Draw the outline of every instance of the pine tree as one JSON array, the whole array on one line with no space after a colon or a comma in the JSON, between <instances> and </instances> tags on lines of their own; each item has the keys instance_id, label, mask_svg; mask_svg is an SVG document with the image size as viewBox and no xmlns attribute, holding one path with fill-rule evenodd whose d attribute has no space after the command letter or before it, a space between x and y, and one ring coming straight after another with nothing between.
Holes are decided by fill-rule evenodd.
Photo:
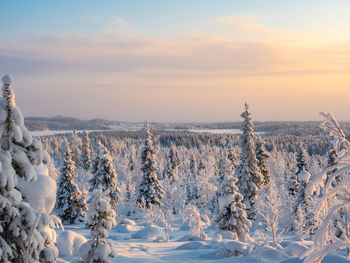
<instances>
[{"instance_id":1,"label":"pine tree","mask_svg":"<svg viewBox=\"0 0 350 263\"><path fill-rule=\"evenodd\" d=\"M243 119L242 126L242 133L240 137L240 142L242 151L240 157L240 162L237 168L234 176L238 179L238 184L237 184L239 191L243 196L244 203L246 207L247 214L249 219L255 219L256 213L255 203L259 195L258 192L262 187L264 180L264 178L260 171L258 167L258 162L256 158L255 152L255 148L254 143L255 137L253 133L253 124L251 120L251 114L249 111L248 104L245 104L245 111L240 115Z\"/></svg>"},{"instance_id":2,"label":"pine tree","mask_svg":"<svg viewBox=\"0 0 350 263\"><path fill-rule=\"evenodd\" d=\"M331 167L336 166L338 162L337 163L337 158L338 154L336 149L332 148L328 155L327 166L327 167ZM340 184L341 180L341 175L337 175L332 183L332 186L335 187ZM330 176L335 173L337 169L335 167L334 169L328 172L327 171L327 175L326 182L328 182Z\"/></svg>"},{"instance_id":3,"label":"pine tree","mask_svg":"<svg viewBox=\"0 0 350 263\"><path fill-rule=\"evenodd\" d=\"M37 179L37 174L34 166L45 166L49 164L50 158L46 151L42 151L42 144L37 140L32 138L24 125L24 121L21 112L15 103L12 85L12 76L6 75L2 78L3 86L2 91L4 96L0 102L0 128L1 132L0 141L0 220L0 262L7 262L29 263L36 262L55 262L58 254L57 249L47 234L54 231L51 225L51 219L49 215L38 212L22 199L22 193L17 190L17 178L21 177L25 180L32 181Z\"/></svg>"},{"instance_id":4,"label":"pine tree","mask_svg":"<svg viewBox=\"0 0 350 263\"><path fill-rule=\"evenodd\" d=\"M297 174L293 172L291 172L288 181L288 189L289 195L293 198L295 198L297 195L299 184L297 177Z\"/></svg>"},{"instance_id":5,"label":"pine tree","mask_svg":"<svg viewBox=\"0 0 350 263\"><path fill-rule=\"evenodd\" d=\"M188 223L191 237L191 239L195 238L195 237L203 239L207 239L208 238L206 234L204 233L203 228L207 225L202 221L201 216L196 206L192 205L190 203L186 205L185 214L185 218Z\"/></svg>"},{"instance_id":6,"label":"pine tree","mask_svg":"<svg viewBox=\"0 0 350 263\"><path fill-rule=\"evenodd\" d=\"M135 168L135 154L132 150L129 156L128 170L126 178L126 189L125 198L125 202L128 203L131 201L131 187L130 189L132 182L132 178Z\"/></svg>"},{"instance_id":7,"label":"pine tree","mask_svg":"<svg viewBox=\"0 0 350 263\"><path fill-rule=\"evenodd\" d=\"M306 160L306 156L305 152L301 146L299 146L297 151L296 158L298 170L296 174L298 186L296 193L296 202L294 206L294 216L300 221L298 218L298 208L302 212L305 220L305 224L302 228L313 234L315 230L315 223L313 217L312 210L310 206L312 200L310 195L306 192L306 188L310 181L311 175L309 172L308 165Z\"/></svg>"},{"instance_id":8,"label":"pine tree","mask_svg":"<svg viewBox=\"0 0 350 263\"><path fill-rule=\"evenodd\" d=\"M63 165L61 169L61 174L58 182L58 186L56 202L56 208L58 215L62 220L64 222L74 223L78 219L83 219L86 213L87 209L86 205L83 201L82 202L83 198L82 194L74 180L77 177L75 164L72 158L72 154L68 141L66 144L66 152L65 152Z\"/></svg>"},{"instance_id":9,"label":"pine tree","mask_svg":"<svg viewBox=\"0 0 350 263\"><path fill-rule=\"evenodd\" d=\"M238 164L238 159L237 154L233 147L232 146L231 144L228 149L228 157L227 155L229 162L230 160L230 165L231 165L233 170L236 169L236 168Z\"/></svg>"},{"instance_id":10,"label":"pine tree","mask_svg":"<svg viewBox=\"0 0 350 263\"><path fill-rule=\"evenodd\" d=\"M264 178L263 187L264 189L268 189L270 187L271 181L270 170L268 166L268 160L270 157L266 150L265 149L265 145L264 141L260 138L257 138L256 141L256 149L255 151L256 157L258 161L258 166L260 170L260 171Z\"/></svg>"},{"instance_id":11,"label":"pine tree","mask_svg":"<svg viewBox=\"0 0 350 263\"><path fill-rule=\"evenodd\" d=\"M99 144L98 149L98 156L94 159L93 166L93 176L90 182L91 187L89 192L91 192L101 186L103 191L109 189L109 196L111 203L112 207L115 208L117 204L119 191L117 187L117 175L113 161L107 149L101 144Z\"/></svg>"},{"instance_id":12,"label":"pine tree","mask_svg":"<svg viewBox=\"0 0 350 263\"><path fill-rule=\"evenodd\" d=\"M149 207L154 204L160 206L162 205L161 199L163 198L164 192L157 178L156 172L155 157L155 152L152 139L152 134L150 130L149 124L150 123L146 122L144 132L145 139L144 142L144 146L141 153L141 170L143 173L143 177L141 182L138 187L137 198L137 203L142 204L143 198L147 208L151 208Z\"/></svg>"},{"instance_id":13,"label":"pine tree","mask_svg":"<svg viewBox=\"0 0 350 263\"><path fill-rule=\"evenodd\" d=\"M296 157L298 172L297 170L297 175L302 171L304 170L308 172L310 172L308 166L306 159L306 154L304 149L302 148L304 147L299 146L297 152Z\"/></svg>"},{"instance_id":14,"label":"pine tree","mask_svg":"<svg viewBox=\"0 0 350 263\"><path fill-rule=\"evenodd\" d=\"M199 199L199 190L198 173L198 167L197 160L194 154L192 154L190 161L190 172L189 177L186 194L187 196L186 204L190 203L196 206L197 206L197 202Z\"/></svg>"},{"instance_id":15,"label":"pine tree","mask_svg":"<svg viewBox=\"0 0 350 263\"><path fill-rule=\"evenodd\" d=\"M178 153L173 143L170 149L168 159L167 158L166 177L168 178L170 185L173 185L174 183L178 178L179 166L180 162Z\"/></svg>"},{"instance_id":16,"label":"pine tree","mask_svg":"<svg viewBox=\"0 0 350 263\"><path fill-rule=\"evenodd\" d=\"M251 225L251 223L247 216L245 209L246 209L245 205L242 203L243 197L238 191L236 184L238 179L232 176L231 165L224 156L221 161L220 167L220 171L219 184L218 189L216 193L217 199L217 204L216 208L214 212L215 216L215 221L219 230L226 230L230 231L238 237L240 241L245 241Z\"/></svg>"},{"instance_id":17,"label":"pine tree","mask_svg":"<svg viewBox=\"0 0 350 263\"><path fill-rule=\"evenodd\" d=\"M109 197L110 195L107 190L103 192L102 190L102 186L97 187L99 188L93 191L93 195L92 199L87 216L87 222L90 227L90 234L92 239L88 241L81 246L79 250L80 260L81 263L106 263L110 262L109 257L116 257L116 252L113 246L113 242L107 239L109 230L116 225L115 216L116 218L116 213L110 205L111 201Z\"/></svg>"},{"instance_id":18,"label":"pine tree","mask_svg":"<svg viewBox=\"0 0 350 263\"><path fill-rule=\"evenodd\" d=\"M90 171L92 163L91 160L91 155L90 140L87 132L85 131L84 131L82 139L82 158L81 162L82 164L82 168L86 171Z\"/></svg>"}]
</instances>

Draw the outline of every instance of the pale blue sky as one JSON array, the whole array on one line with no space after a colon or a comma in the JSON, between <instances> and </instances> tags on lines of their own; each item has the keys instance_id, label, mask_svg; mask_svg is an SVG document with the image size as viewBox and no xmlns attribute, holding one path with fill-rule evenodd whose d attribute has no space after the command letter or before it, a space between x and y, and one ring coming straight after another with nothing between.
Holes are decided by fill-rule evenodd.
<instances>
[{"instance_id":1,"label":"pale blue sky","mask_svg":"<svg viewBox=\"0 0 350 263\"><path fill-rule=\"evenodd\" d=\"M0 74L10 73L14 76L17 102L26 116L38 116L67 115L84 118L106 118L130 121L141 121L145 119L160 121L223 121L238 120L244 102L249 102L257 120L299 120L318 119L318 111L330 111L340 119L349 120L348 111L350 60L350 0L179 0L175 1L159 0L146 0L142 1L122 0L62 0L58 1L38 0L0 0Z\"/></svg>"},{"instance_id":2,"label":"pale blue sky","mask_svg":"<svg viewBox=\"0 0 350 263\"><path fill-rule=\"evenodd\" d=\"M241 15L252 15L261 16L267 26L284 29L294 29L331 24L342 22L350 25L349 13L350 9L350 1L346 0L250 0L246 1L240 0L179 0L175 1L159 0L136 1L124 0L62 0L58 1L36 0L32 1L24 0L1 0L0 32L8 37L21 37L44 36L54 34L100 34L107 23L117 18L122 18L137 29L137 33L156 36L180 34L202 29L207 26L206 22L214 18L226 16Z\"/></svg>"}]
</instances>

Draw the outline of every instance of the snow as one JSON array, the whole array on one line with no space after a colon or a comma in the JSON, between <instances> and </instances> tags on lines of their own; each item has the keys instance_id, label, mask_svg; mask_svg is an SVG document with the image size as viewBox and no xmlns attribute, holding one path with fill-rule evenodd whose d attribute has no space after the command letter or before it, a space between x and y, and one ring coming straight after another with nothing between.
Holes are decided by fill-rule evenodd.
<instances>
[{"instance_id":1,"label":"snow","mask_svg":"<svg viewBox=\"0 0 350 263\"><path fill-rule=\"evenodd\" d=\"M62 257L69 257L74 255L78 255L79 249L81 245L87 241L87 239L83 236L73 231L69 230L65 231L63 231L57 238L56 245L59 250L59 256Z\"/></svg>"},{"instance_id":2,"label":"snow","mask_svg":"<svg viewBox=\"0 0 350 263\"><path fill-rule=\"evenodd\" d=\"M173 227L174 231L170 233L170 242L154 242L158 237L162 237L164 234L163 228L154 224L145 223L144 219L132 221L136 225L124 224L119 224L109 231L109 237L116 250L116 257L110 259L112 263L119 262L127 263L134 262L184 262L188 263L211 262L225 263L232 262L242 263L255 262L304 262L299 257L300 253L312 245L312 241L298 241L292 236L287 234L282 237L281 247L276 249L268 246L264 246L252 251L253 248L251 243L219 238L215 228L209 228L205 230L209 240L193 240L180 239L188 234L188 230L181 230L182 223L176 214ZM63 238L59 234L56 243L58 247L62 239L70 240L66 246L70 249L76 238L83 236L89 239L89 231L83 223L76 225L65 225L66 229L72 230L76 232ZM77 254L77 246L75 246L72 253L65 257L61 256L61 247L60 250L60 258L68 262L74 263L79 258ZM338 256L334 254L330 254L325 259L327 263L335 262L350 263L342 256ZM118 225L132 227L129 232L122 233L118 231ZM123 219L120 222L129 220ZM336 260L340 261L331 261L331 259Z\"/></svg>"},{"instance_id":3,"label":"snow","mask_svg":"<svg viewBox=\"0 0 350 263\"><path fill-rule=\"evenodd\" d=\"M51 213L54 207L56 199L56 183L51 177L44 175L38 175L36 181L30 182L24 180L18 177L18 187L21 191L23 195L33 208L40 212L45 213Z\"/></svg>"},{"instance_id":4,"label":"snow","mask_svg":"<svg viewBox=\"0 0 350 263\"><path fill-rule=\"evenodd\" d=\"M13 83L13 79L11 75L7 74L2 77L2 81L4 85L11 85Z\"/></svg>"},{"instance_id":5,"label":"snow","mask_svg":"<svg viewBox=\"0 0 350 263\"><path fill-rule=\"evenodd\" d=\"M288 255L293 257L297 257L301 256L304 253L309 249L307 246L303 245L303 243L301 242L292 242L283 249L284 252Z\"/></svg>"},{"instance_id":6,"label":"snow","mask_svg":"<svg viewBox=\"0 0 350 263\"><path fill-rule=\"evenodd\" d=\"M193 241L188 243L178 246L180 247L175 248L178 250L196 250L204 248L207 248L211 246L207 245L206 244L205 242Z\"/></svg>"},{"instance_id":7,"label":"snow","mask_svg":"<svg viewBox=\"0 0 350 263\"><path fill-rule=\"evenodd\" d=\"M309 182L311 175L308 171L304 170L303 170L299 172L298 176L298 180L300 183L305 182L307 182L305 183Z\"/></svg>"},{"instance_id":8,"label":"snow","mask_svg":"<svg viewBox=\"0 0 350 263\"><path fill-rule=\"evenodd\" d=\"M162 228L157 227L153 225L148 225L150 226L145 225L147 226L143 229L137 232L130 237L133 239L142 239L153 240L159 237L161 237L165 234Z\"/></svg>"}]
</instances>

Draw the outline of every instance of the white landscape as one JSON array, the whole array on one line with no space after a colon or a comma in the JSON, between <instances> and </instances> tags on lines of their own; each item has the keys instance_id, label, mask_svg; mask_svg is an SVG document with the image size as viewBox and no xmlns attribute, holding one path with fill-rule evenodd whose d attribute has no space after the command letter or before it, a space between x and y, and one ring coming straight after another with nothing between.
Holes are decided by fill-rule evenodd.
<instances>
[{"instance_id":1,"label":"white landscape","mask_svg":"<svg viewBox=\"0 0 350 263\"><path fill-rule=\"evenodd\" d=\"M348 212L350 202L349 157L349 143L335 118L330 114L322 114L324 120L321 125L327 135L317 137L255 134L250 111L247 103L242 114L242 130L223 130L161 131L155 138L152 133L152 124L146 122L141 136L139 131L116 131L72 132L60 131L30 134L26 129L20 109L16 106L12 78L9 74L2 77L1 122L1 182L0 262L246 262L282 262L286 263L305 262L349 262L350 248Z\"/></svg>"},{"instance_id":2,"label":"white landscape","mask_svg":"<svg viewBox=\"0 0 350 263\"><path fill-rule=\"evenodd\" d=\"M350 263L350 0L105 0L0 0L0 263L268 263Z\"/></svg>"}]
</instances>

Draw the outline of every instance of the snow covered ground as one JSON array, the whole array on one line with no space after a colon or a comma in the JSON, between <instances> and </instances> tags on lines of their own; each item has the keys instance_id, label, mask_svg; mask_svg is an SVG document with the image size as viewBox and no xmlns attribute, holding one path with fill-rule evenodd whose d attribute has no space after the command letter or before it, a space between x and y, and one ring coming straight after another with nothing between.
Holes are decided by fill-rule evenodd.
<instances>
[{"instance_id":1,"label":"snow covered ground","mask_svg":"<svg viewBox=\"0 0 350 263\"><path fill-rule=\"evenodd\" d=\"M184 237L190 233L182 223L179 217L173 223L173 232L170 233L170 242L155 242L158 236L163 235L163 228L158 226L139 221L136 225L126 224L119 224L109 232L109 239L113 240L117 251L117 257L111 260L114 262L121 262L125 263L134 262L198 262L218 262L222 263L235 262L243 263L266 262L300 263L304 261L298 257L312 245L312 241L300 241L297 237L285 234L281 243L281 247L277 249L267 246L256 246L249 244L227 239L218 240L216 231L214 227L210 227L205 231L209 238L208 240L184 241L179 241ZM57 231L58 237L58 241L56 245L60 248L60 254L67 254L70 246L75 238L74 233L65 234L64 238L60 238L62 230ZM65 225L65 231L72 231L89 239L89 231L84 223L75 225ZM350 261L344 257L343 252L335 253L328 254L322 262L327 263L349 263ZM77 254L78 250L76 246L72 245L69 251L73 251L74 255L66 257L60 256L59 262L75 262L78 258ZM228 257L224 256L230 251L234 253L234 250L249 254L249 256L234 256ZM80 244L81 237L74 242Z\"/></svg>"}]
</instances>

